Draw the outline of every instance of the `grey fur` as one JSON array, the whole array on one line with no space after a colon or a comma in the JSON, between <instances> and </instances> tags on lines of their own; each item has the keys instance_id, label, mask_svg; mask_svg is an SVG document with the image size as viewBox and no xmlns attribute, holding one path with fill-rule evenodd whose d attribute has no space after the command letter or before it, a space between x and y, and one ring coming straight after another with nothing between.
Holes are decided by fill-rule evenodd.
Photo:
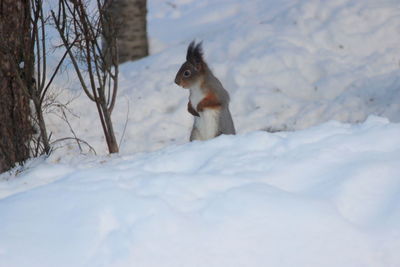
<instances>
[{"instance_id":1,"label":"grey fur","mask_svg":"<svg viewBox=\"0 0 400 267\"><path fill-rule=\"evenodd\" d=\"M228 92L224 88L220 81L215 77L206 64L205 73L205 88L215 93L220 102L222 106L221 107L219 119L218 130L217 136L223 134L236 134L236 133L232 117L229 108L230 97Z\"/></svg>"}]
</instances>

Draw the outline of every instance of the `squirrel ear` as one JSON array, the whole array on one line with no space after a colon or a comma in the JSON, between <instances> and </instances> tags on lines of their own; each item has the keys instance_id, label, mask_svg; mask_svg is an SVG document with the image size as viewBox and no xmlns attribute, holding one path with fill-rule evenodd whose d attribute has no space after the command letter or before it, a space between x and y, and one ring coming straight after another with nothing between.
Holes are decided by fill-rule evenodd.
<instances>
[{"instance_id":1,"label":"squirrel ear","mask_svg":"<svg viewBox=\"0 0 400 267\"><path fill-rule=\"evenodd\" d=\"M189 45L187 51L186 60L190 62L192 58L193 54L193 51L195 46L195 42L193 40Z\"/></svg>"},{"instance_id":2,"label":"squirrel ear","mask_svg":"<svg viewBox=\"0 0 400 267\"><path fill-rule=\"evenodd\" d=\"M197 65L203 62L203 55L202 42L201 42L196 45L194 41L192 41L189 45L188 47L186 59L187 61L193 63L191 64Z\"/></svg>"}]
</instances>

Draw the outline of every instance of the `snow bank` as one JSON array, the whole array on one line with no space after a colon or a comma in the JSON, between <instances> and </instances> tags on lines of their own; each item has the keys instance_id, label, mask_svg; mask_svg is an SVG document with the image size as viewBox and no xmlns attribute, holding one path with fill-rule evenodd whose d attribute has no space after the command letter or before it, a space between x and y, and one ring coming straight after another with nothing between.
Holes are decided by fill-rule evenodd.
<instances>
[{"instance_id":1,"label":"snow bank","mask_svg":"<svg viewBox=\"0 0 400 267\"><path fill-rule=\"evenodd\" d=\"M61 160L55 155L35 167L38 173L55 172L59 174L57 181L0 199L0 267L39 266L147 266L320 266L399 266L400 228L400 124L389 123L386 119L372 117L362 124L354 125L331 122L302 131L281 133L256 132L235 136L222 136L213 140L170 147L151 153L111 157ZM28 181L35 178L35 172L26 171L20 178L6 182L10 189L20 179Z\"/></svg>"}]
</instances>

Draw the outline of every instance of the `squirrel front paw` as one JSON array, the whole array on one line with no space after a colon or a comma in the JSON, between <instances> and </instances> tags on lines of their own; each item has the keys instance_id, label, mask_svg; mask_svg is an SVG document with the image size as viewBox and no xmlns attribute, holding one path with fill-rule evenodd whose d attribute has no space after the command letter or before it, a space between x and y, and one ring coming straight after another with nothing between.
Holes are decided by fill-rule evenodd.
<instances>
[{"instance_id":1,"label":"squirrel front paw","mask_svg":"<svg viewBox=\"0 0 400 267\"><path fill-rule=\"evenodd\" d=\"M200 117L199 113L193 108L191 103L189 100L187 108L188 112L194 116Z\"/></svg>"}]
</instances>

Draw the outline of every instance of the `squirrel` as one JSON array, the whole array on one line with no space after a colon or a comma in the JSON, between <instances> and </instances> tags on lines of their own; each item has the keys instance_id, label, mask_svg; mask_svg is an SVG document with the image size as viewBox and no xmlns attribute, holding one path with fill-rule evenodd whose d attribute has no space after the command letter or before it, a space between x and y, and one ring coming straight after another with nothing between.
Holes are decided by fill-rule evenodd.
<instances>
[{"instance_id":1,"label":"squirrel","mask_svg":"<svg viewBox=\"0 0 400 267\"><path fill-rule=\"evenodd\" d=\"M186 60L180 68L175 78L175 83L185 89L190 89L189 101L187 107L188 112L194 116L194 121L190 136L190 141L199 140L207 140L218 136L222 134L235 134L235 128L229 108L229 104L230 98L228 93L224 88L221 83L213 74L204 60L203 55L202 42L196 44L193 40L188 47L187 51Z\"/></svg>"}]
</instances>

